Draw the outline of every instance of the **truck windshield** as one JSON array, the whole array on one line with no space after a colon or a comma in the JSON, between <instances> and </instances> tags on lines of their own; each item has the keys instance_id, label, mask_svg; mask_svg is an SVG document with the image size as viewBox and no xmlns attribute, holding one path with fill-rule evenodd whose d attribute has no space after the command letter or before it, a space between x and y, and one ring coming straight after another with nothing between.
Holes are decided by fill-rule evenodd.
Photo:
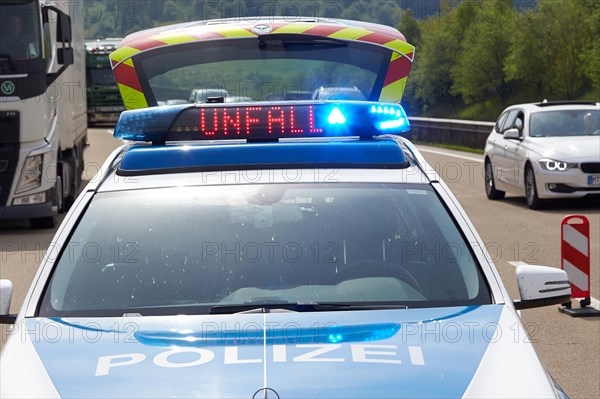
<instances>
[{"instance_id":1,"label":"truck windshield","mask_svg":"<svg viewBox=\"0 0 600 399\"><path fill-rule=\"evenodd\" d=\"M15 61L33 59L41 58L41 42L39 12L37 1L33 0L0 0L0 62L3 66L5 63L11 64Z\"/></svg>"}]
</instances>

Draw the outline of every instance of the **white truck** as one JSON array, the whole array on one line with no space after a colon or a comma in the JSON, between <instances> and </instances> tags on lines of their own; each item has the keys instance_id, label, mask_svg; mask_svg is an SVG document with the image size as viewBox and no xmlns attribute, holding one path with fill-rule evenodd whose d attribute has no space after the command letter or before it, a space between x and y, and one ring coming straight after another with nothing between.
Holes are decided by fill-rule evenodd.
<instances>
[{"instance_id":1,"label":"white truck","mask_svg":"<svg viewBox=\"0 0 600 399\"><path fill-rule=\"evenodd\" d=\"M83 164L83 151L87 137L87 124L85 74L85 58L82 1L10 0L0 0L0 219L29 219L33 228L50 228L56 225L57 215L68 208L77 194L82 180Z\"/></svg>"}]
</instances>

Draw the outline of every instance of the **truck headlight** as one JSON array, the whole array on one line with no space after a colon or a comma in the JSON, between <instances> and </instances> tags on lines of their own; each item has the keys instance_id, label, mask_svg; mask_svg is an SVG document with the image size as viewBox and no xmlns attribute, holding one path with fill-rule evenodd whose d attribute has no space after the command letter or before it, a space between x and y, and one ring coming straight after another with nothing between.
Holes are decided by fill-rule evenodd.
<instances>
[{"instance_id":1,"label":"truck headlight","mask_svg":"<svg viewBox=\"0 0 600 399\"><path fill-rule=\"evenodd\" d=\"M43 159L43 154L38 155L32 156L27 157L22 171L18 186L17 185L16 193L18 193L34 188L41 186Z\"/></svg>"},{"instance_id":2,"label":"truck headlight","mask_svg":"<svg viewBox=\"0 0 600 399\"><path fill-rule=\"evenodd\" d=\"M46 192L43 192L34 194L30 195L27 195L22 197L18 197L13 200L13 205L25 205L38 204L46 202Z\"/></svg>"},{"instance_id":3,"label":"truck headlight","mask_svg":"<svg viewBox=\"0 0 600 399\"><path fill-rule=\"evenodd\" d=\"M572 168L577 168L578 164L576 163L571 163L550 159L540 159L539 163L542 169L550 171L565 171Z\"/></svg>"}]
</instances>

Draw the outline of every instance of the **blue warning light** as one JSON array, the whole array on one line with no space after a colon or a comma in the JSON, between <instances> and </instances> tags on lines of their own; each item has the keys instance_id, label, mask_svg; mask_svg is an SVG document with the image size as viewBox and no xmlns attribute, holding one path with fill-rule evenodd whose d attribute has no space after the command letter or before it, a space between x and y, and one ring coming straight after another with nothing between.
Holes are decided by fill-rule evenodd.
<instances>
[{"instance_id":1,"label":"blue warning light","mask_svg":"<svg viewBox=\"0 0 600 399\"><path fill-rule=\"evenodd\" d=\"M377 126L381 131L404 131L408 130L409 122L407 117L402 107L398 105L377 105L379 106L372 105L370 111L371 114L379 115L383 115L385 119L378 121Z\"/></svg>"},{"instance_id":2,"label":"blue warning light","mask_svg":"<svg viewBox=\"0 0 600 399\"><path fill-rule=\"evenodd\" d=\"M328 117L328 123L334 125L336 124L341 125L346 123L346 118L339 108L335 107L336 108L333 108Z\"/></svg>"}]
</instances>

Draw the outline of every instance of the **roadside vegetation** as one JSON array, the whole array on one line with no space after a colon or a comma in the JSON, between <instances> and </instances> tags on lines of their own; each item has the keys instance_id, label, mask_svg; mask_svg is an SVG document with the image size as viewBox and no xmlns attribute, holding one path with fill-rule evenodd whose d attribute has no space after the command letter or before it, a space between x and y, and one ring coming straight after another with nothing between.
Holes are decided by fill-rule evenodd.
<instances>
[{"instance_id":1,"label":"roadside vegetation","mask_svg":"<svg viewBox=\"0 0 600 399\"><path fill-rule=\"evenodd\" d=\"M300 16L351 19L374 22L397 27L416 48L415 59L403 100L409 115L493 121L507 105L523 102L582 99L600 102L600 0L540 0L536 1L504 0L424 1L386 0L280 0L264 2L253 0L221 1L193 0L85 0L86 38L122 37L135 31L174 23L207 19L236 18L250 20L257 15L288 15L292 20Z\"/></svg>"},{"instance_id":2,"label":"roadside vegetation","mask_svg":"<svg viewBox=\"0 0 600 399\"><path fill-rule=\"evenodd\" d=\"M600 101L600 3L596 0L541 0L528 6L532 8L515 9L511 0L475 1L466 0L454 7L442 1L442 17L432 16L420 21L407 12L398 28L408 36L416 38L416 58L404 98L407 106L412 114L436 117L494 121L505 106L517 103L547 100L572 100L579 99Z\"/></svg>"}]
</instances>

